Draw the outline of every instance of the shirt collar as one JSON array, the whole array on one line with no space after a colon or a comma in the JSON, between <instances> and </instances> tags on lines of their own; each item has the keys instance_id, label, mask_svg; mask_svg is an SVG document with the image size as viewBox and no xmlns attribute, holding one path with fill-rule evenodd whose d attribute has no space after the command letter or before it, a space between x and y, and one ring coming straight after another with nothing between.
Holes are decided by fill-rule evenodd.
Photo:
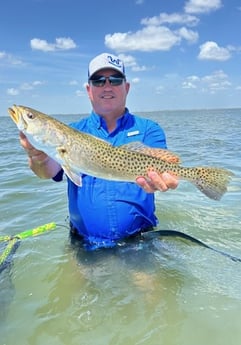
<instances>
[{"instance_id":1,"label":"shirt collar","mask_svg":"<svg viewBox=\"0 0 241 345\"><path fill-rule=\"evenodd\" d=\"M107 129L106 123L104 119L104 118L99 115L92 110L91 115L90 115L93 125L97 127L95 128L104 128L106 131ZM117 130L124 127L128 120L130 115L129 112L128 108L125 108L125 112L117 121L117 125L116 130Z\"/></svg>"}]
</instances>

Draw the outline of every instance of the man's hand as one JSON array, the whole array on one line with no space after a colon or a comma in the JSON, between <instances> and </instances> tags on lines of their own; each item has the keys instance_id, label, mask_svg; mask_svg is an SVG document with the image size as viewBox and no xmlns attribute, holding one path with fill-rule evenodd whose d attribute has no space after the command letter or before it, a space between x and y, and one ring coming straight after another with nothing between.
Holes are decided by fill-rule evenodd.
<instances>
[{"instance_id":1,"label":"man's hand","mask_svg":"<svg viewBox=\"0 0 241 345\"><path fill-rule=\"evenodd\" d=\"M178 184L178 178L170 174L171 173L164 172L161 176L154 171L150 171L148 174L148 179L143 177L138 177L136 180L137 184L141 187L148 193L153 193L158 190L164 192L168 190L169 189L173 189L177 188Z\"/></svg>"},{"instance_id":2,"label":"man's hand","mask_svg":"<svg viewBox=\"0 0 241 345\"><path fill-rule=\"evenodd\" d=\"M31 159L36 162L41 163L45 162L48 158L48 155L46 154L42 151L38 150L33 146L31 144L28 140L24 133L20 132L19 136L20 138L20 143L21 145L25 150L30 159Z\"/></svg>"},{"instance_id":3,"label":"man's hand","mask_svg":"<svg viewBox=\"0 0 241 345\"><path fill-rule=\"evenodd\" d=\"M29 158L29 166L34 173L41 178L52 178L57 175L57 173L61 170L61 166L54 160L42 151L38 150L33 146L31 144L28 140L24 133L20 132L19 137L20 135L20 143L21 145L25 150Z\"/></svg>"}]
</instances>

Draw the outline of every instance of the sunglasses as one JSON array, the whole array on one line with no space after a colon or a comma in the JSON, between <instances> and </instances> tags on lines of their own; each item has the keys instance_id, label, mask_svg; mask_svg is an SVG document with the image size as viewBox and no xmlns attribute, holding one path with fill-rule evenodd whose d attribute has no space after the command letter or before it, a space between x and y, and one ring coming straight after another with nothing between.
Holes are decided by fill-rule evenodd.
<instances>
[{"instance_id":1,"label":"sunglasses","mask_svg":"<svg viewBox=\"0 0 241 345\"><path fill-rule=\"evenodd\" d=\"M114 86L118 86L122 84L125 79L125 77L119 76L113 76L115 75L107 77L103 76L98 76L94 77L89 80L93 86L98 87L103 87L105 85L107 80L109 81L110 85Z\"/></svg>"}]
</instances>

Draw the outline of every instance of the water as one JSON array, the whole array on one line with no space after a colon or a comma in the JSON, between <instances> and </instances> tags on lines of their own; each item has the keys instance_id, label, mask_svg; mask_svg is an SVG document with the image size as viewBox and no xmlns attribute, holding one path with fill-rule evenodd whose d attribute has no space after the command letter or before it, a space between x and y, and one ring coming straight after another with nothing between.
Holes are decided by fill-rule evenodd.
<instances>
[{"instance_id":1,"label":"water","mask_svg":"<svg viewBox=\"0 0 241 345\"><path fill-rule=\"evenodd\" d=\"M67 227L66 182L56 183L39 179L28 169L26 157L19 144L16 127L8 117L0 117L1 132L0 179L1 206L0 235L14 234L53 221L58 223L57 229L37 237L29 237L22 241L13 258L12 264L0 274L0 344L12 345L17 343L32 345L142 345L236 345L241 343L241 264L207 249L174 238L156 239L144 243L138 241L116 249L87 253L69 240ZM231 110L216 110L161 112L146 114L162 125L167 135L169 148L180 155L185 166L205 165L215 165L231 169L236 175L229 187L229 191L220 202L209 200L189 183L181 182L178 190L156 194L157 215L160 221L159 229L175 229L189 234L222 251L241 257L241 214L240 210L241 190L240 163L241 142L240 138L241 122L241 109ZM62 116L61 120L68 123L77 118L73 116ZM0 252L5 245L0 242Z\"/></svg>"}]
</instances>

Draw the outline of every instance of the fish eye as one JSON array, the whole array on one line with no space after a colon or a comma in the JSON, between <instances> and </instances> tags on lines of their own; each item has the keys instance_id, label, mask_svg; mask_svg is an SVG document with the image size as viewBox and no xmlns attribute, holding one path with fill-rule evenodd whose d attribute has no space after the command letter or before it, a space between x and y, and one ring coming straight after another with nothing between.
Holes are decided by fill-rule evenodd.
<instances>
[{"instance_id":1,"label":"fish eye","mask_svg":"<svg viewBox=\"0 0 241 345\"><path fill-rule=\"evenodd\" d=\"M29 119L34 119L34 115L30 112L26 114Z\"/></svg>"}]
</instances>

